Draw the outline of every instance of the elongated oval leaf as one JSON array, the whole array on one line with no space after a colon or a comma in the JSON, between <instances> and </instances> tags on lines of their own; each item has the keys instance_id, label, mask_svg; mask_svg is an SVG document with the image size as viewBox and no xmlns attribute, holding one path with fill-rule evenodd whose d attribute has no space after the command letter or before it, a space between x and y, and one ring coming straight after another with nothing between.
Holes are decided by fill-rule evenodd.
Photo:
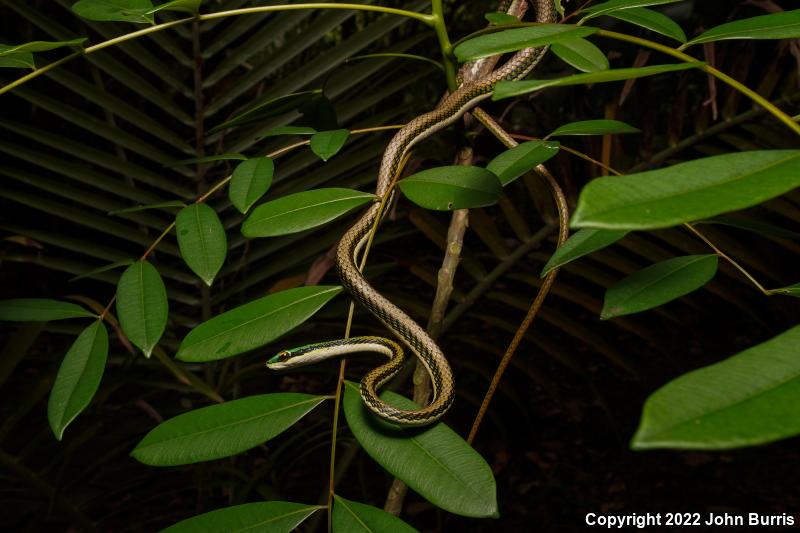
<instances>
[{"instance_id":1,"label":"elongated oval leaf","mask_svg":"<svg viewBox=\"0 0 800 533\"><path fill-rule=\"evenodd\" d=\"M349 130L345 129L336 129L338 130L323 131L313 134L310 140L310 147L313 153L325 162L339 152L346 142L350 134Z\"/></svg>"},{"instance_id":2,"label":"elongated oval leaf","mask_svg":"<svg viewBox=\"0 0 800 533\"><path fill-rule=\"evenodd\" d=\"M176 208L181 208L186 206L185 202L172 200L174 201L159 202L155 204L139 205L126 208L113 210L108 212L109 215L115 215L127 213L136 212L153 209Z\"/></svg>"},{"instance_id":3,"label":"elongated oval leaf","mask_svg":"<svg viewBox=\"0 0 800 533\"><path fill-rule=\"evenodd\" d=\"M580 38L564 40L551 44L551 51L567 63L577 69L583 72L595 72L609 69L609 62L604 52L587 40Z\"/></svg>"},{"instance_id":4,"label":"elongated oval leaf","mask_svg":"<svg viewBox=\"0 0 800 533\"><path fill-rule=\"evenodd\" d=\"M243 125L261 121L265 119L283 114L296 109L322 93L322 89L316 89L286 95L267 100L248 109L231 119L209 130L208 133L211 134L231 127Z\"/></svg>"},{"instance_id":5,"label":"elongated oval leaf","mask_svg":"<svg viewBox=\"0 0 800 533\"><path fill-rule=\"evenodd\" d=\"M654 264L626 278L606 291L604 304L601 314L601 320L619 316L644 311L661 305L700 288L713 278L717 270L718 258L716 254L677 257Z\"/></svg>"},{"instance_id":6,"label":"elongated oval leaf","mask_svg":"<svg viewBox=\"0 0 800 533\"><path fill-rule=\"evenodd\" d=\"M97 316L76 304L49 299L24 298L26 299L16 299L0 300L0 321L39 321L43 322L64 319L90 317Z\"/></svg>"},{"instance_id":7,"label":"elongated oval leaf","mask_svg":"<svg viewBox=\"0 0 800 533\"><path fill-rule=\"evenodd\" d=\"M596 32L596 28L585 27L563 24L541 24L536 26L508 29L492 33L481 35L458 44L453 51L460 62L486 57L501 53L516 51L524 48L542 46L556 42L588 36Z\"/></svg>"},{"instance_id":8,"label":"elongated oval leaf","mask_svg":"<svg viewBox=\"0 0 800 533\"><path fill-rule=\"evenodd\" d=\"M401 533L413 533L418 531L399 518L379 508L345 499L335 494L332 519L333 533L380 533L384 532Z\"/></svg>"},{"instance_id":9,"label":"elongated oval leaf","mask_svg":"<svg viewBox=\"0 0 800 533\"><path fill-rule=\"evenodd\" d=\"M547 136L549 137L556 136L579 135L596 135L617 134L638 133L640 130L623 122L615 120L589 120L585 121L580 121L567 124L561 126Z\"/></svg>"},{"instance_id":10,"label":"elongated oval leaf","mask_svg":"<svg viewBox=\"0 0 800 533\"><path fill-rule=\"evenodd\" d=\"M312 135L318 132L315 128L308 126L282 126L270 130L262 134L263 137L279 136L284 135L296 135L300 136L305 135Z\"/></svg>"},{"instance_id":11,"label":"elongated oval leaf","mask_svg":"<svg viewBox=\"0 0 800 533\"><path fill-rule=\"evenodd\" d=\"M272 159L268 157L249 159L239 164L233 172L229 188L229 197L234 206L242 213L246 213L254 203L265 194L271 185L274 172L274 164Z\"/></svg>"},{"instance_id":12,"label":"elongated oval leaf","mask_svg":"<svg viewBox=\"0 0 800 533\"><path fill-rule=\"evenodd\" d=\"M156 466L170 466L195 463L232 456L252 448L278 435L290 427L323 401L324 397L295 393L275 393L248 397L187 412L165 421L148 433L130 454L141 463Z\"/></svg>"},{"instance_id":13,"label":"elongated oval leaf","mask_svg":"<svg viewBox=\"0 0 800 533\"><path fill-rule=\"evenodd\" d=\"M491 161L486 168L496 175L502 185L506 186L538 165L545 162L557 154L560 149L560 143L551 141L530 141L521 144L500 154Z\"/></svg>"},{"instance_id":14,"label":"elongated oval leaf","mask_svg":"<svg viewBox=\"0 0 800 533\"><path fill-rule=\"evenodd\" d=\"M800 38L800 10L793 10L768 14L746 19L739 20L720 25L705 32L688 43L690 45L729 39L779 39Z\"/></svg>"},{"instance_id":15,"label":"elongated oval leaf","mask_svg":"<svg viewBox=\"0 0 800 533\"><path fill-rule=\"evenodd\" d=\"M194 328L183 340L176 355L179 360L195 362L205 362L229 357L264 345L284 334L302 323L318 311L321 307L342 290L339 286L308 286L291 289L272 294L226 312Z\"/></svg>"},{"instance_id":16,"label":"elongated oval leaf","mask_svg":"<svg viewBox=\"0 0 800 533\"><path fill-rule=\"evenodd\" d=\"M603 71L577 74L561 78L546 80L502 81L497 84L491 100L498 100L522 95L545 88L552 87L578 85L593 83L613 82L650 76L670 72L679 71L701 67L705 62L691 62L689 63L657 65L635 68L612 69Z\"/></svg>"},{"instance_id":17,"label":"elongated oval leaf","mask_svg":"<svg viewBox=\"0 0 800 533\"><path fill-rule=\"evenodd\" d=\"M101 21L116 21L140 23L154 23L154 18L151 12L153 6L150 0L80 0L72 5L72 11L79 16L88 20Z\"/></svg>"},{"instance_id":18,"label":"elongated oval leaf","mask_svg":"<svg viewBox=\"0 0 800 533\"><path fill-rule=\"evenodd\" d=\"M223 161L235 160L244 161L248 159L244 154L238 153L224 153L215 155L200 157L179 160L164 166L175 166L191 164L202 164Z\"/></svg>"},{"instance_id":19,"label":"elongated oval leaf","mask_svg":"<svg viewBox=\"0 0 800 533\"><path fill-rule=\"evenodd\" d=\"M800 185L800 150L772 150L743 152L703 158L662 169L624 176L599 178L587 184L581 192L572 221L572 227L589 227L609 229L650 229L667 227L749 207L792 190Z\"/></svg>"},{"instance_id":20,"label":"elongated oval leaf","mask_svg":"<svg viewBox=\"0 0 800 533\"><path fill-rule=\"evenodd\" d=\"M496 487L491 470L481 456L453 431L441 422L425 429L397 427L384 422L373 415L364 407L356 384L347 381L343 406L348 424L355 437L369 455L391 474L405 482L409 487L435 505L449 512L465 516L480 517L497 516ZM393 405L405 409L416 409L415 403L387 390L381 396Z\"/></svg>"},{"instance_id":21,"label":"elongated oval leaf","mask_svg":"<svg viewBox=\"0 0 800 533\"><path fill-rule=\"evenodd\" d=\"M595 5L584 10L588 15L583 18L582 22L588 19L618 11L647 6L667 4L683 1L684 0L609 0L609 1Z\"/></svg>"},{"instance_id":22,"label":"elongated oval leaf","mask_svg":"<svg viewBox=\"0 0 800 533\"><path fill-rule=\"evenodd\" d=\"M101 273L119 268L124 266L126 267L133 264L134 260L130 259L127 259L119 261L113 263L102 266L69 279L69 282L73 282L81 279L94 276Z\"/></svg>"},{"instance_id":23,"label":"elongated oval leaf","mask_svg":"<svg viewBox=\"0 0 800 533\"><path fill-rule=\"evenodd\" d=\"M606 247L612 244L625 236L629 232L625 231L582 229L570 236L556 251L551 257L541 272L541 276L544 277L551 271L577 259Z\"/></svg>"},{"instance_id":24,"label":"elongated oval leaf","mask_svg":"<svg viewBox=\"0 0 800 533\"><path fill-rule=\"evenodd\" d=\"M224 228L216 212L205 203L191 205L181 210L176 217L176 229L181 256L193 272L199 276L209 287L225 261L227 250L227 240Z\"/></svg>"},{"instance_id":25,"label":"elongated oval leaf","mask_svg":"<svg viewBox=\"0 0 800 533\"><path fill-rule=\"evenodd\" d=\"M492 205L498 201L502 193L502 187L498 178L493 172L479 167L469 166L445 166L422 171L406 178L399 182L399 186L404 195L419 206L429 209L438 210L449 210L487 206Z\"/></svg>"},{"instance_id":26,"label":"elongated oval leaf","mask_svg":"<svg viewBox=\"0 0 800 533\"><path fill-rule=\"evenodd\" d=\"M681 27L671 19L659 12L644 8L634 8L630 9L620 10L607 14L612 17L647 29L674 39L684 44L687 39L685 34Z\"/></svg>"},{"instance_id":27,"label":"elongated oval leaf","mask_svg":"<svg viewBox=\"0 0 800 533\"><path fill-rule=\"evenodd\" d=\"M0 57L2 57L24 52L39 52L46 51L63 47L82 47L87 38L80 38L67 41L35 41L17 45L8 45L0 44Z\"/></svg>"},{"instance_id":28,"label":"elongated oval leaf","mask_svg":"<svg viewBox=\"0 0 800 533\"><path fill-rule=\"evenodd\" d=\"M484 16L487 21L494 25L498 25L517 24L521 22L519 18L504 12L491 12L484 15Z\"/></svg>"},{"instance_id":29,"label":"elongated oval leaf","mask_svg":"<svg viewBox=\"0 0 800 533\"><path fill-rule=\"evenodd\" d=\"M0 68L35 68L35 62L33 54L29 52L23 52L19 53L16 53L0 57Z\"/></svg>"},{"instance_id":30,"label":"elongated oval leaf","mask_svg":"<svg viewBox=\"0 0 800 533\"><path fill-rule=\"evenodd\" d=\"M87 407L98 388L105 368L108 352L108 337L107 332L101 320L97 320L84 330L71 346L60 366L48 402L48 420L55 437L60 441L67 426Z\"/></svg>"},{"instance_id":31,"label":"elongated oval leaf","mask_svg":"<svg viewBox=\"0 0 800 533\"><path fill-rule=\"evenodd\" d=\"M160 4L149 11L155 13L163 10L185 12L192 14L198 13L202 0L171 0L171 1Z\"/></svg>"},{"instance_id":32,"label":"elongated oval leaf","mask_svg":"<svg viewBox=\"0 0 800 533\"><path fill-rule=\"evenodd\" d=\"M659 448L700 449L725 449L762 444L797 435L800 431L800 325L769 340L713 365L693 371L670 382L651 395L646 401L639 427L631 443L631 448L639 450Z\"/></svg>"},{"instance_id":33,"label":"elongated oval leaf","mask_svg":"<svg viewBox=\"0 0 800 533\"><path fill-rule=\"evenodd\" d=\"M248 238L277 236L294 233L322 225L375 198L373 194L342 188L325 188L306 191L285 196L258 206L244 222L241 230L243 235Z\"/></svg>"},{"instance_id":34,"label":"elongated oval leaf","mask_svg":"<svg viewBox=\"0 0 800 533\"><path fill-rule=\"evenodd\" d=\"M773 289L769 292L780 294L797 297L800 297L800 283L776 289Z\"/></svg>"},{"instance_id":35,"label":"elongated oval leaf","mask_svg":"<svg viewBox=\"0 0 800 533\"><path fill-rule=\"evenodd\" d=\"M117 315L123 331L130 341L144 352L145 356L149 357L153 348L157 343L163 333L166 326L168 315L168 304L165 286L157 270L148 261L138 261L127 268L118 281L116 303Z\"/></svg>"},{"instance_id":36,"label":"elongated oval leaf","mask_svg":"<svg viewBox=\"0 0 800 533\"><path fill-rule=\"evenodd\" d=\"M268 501L243 504L216 510L187 519L163 530L161 533L288 533L293 531L307 518L316 511L325 508L320 506L278 501Z\"/></svg>"}]
</instances>

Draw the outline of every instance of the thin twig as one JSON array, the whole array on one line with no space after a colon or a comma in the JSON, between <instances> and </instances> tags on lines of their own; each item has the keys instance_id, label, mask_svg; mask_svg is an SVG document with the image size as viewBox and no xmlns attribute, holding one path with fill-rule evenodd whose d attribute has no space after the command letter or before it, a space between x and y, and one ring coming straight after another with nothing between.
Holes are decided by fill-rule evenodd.
<instances>
[{"instance_id":1,"label":"thin twig","mask_svg":"<svg viewBox=\"0 0 800 533\"><path fill-rule=\"evenodd\" d=\"M487 411L489 405L499 383L519 344L535 318L552 286L558 273L558 269L554 269L546 276L531 305L502 358L491 381L472 426L467 442L472 443ZM566 199L558 183L542 164L535 168L547 181L550 186L559 213L559 231L557 244L558 248L565 242L568 236L568 221L569 215ZM480 108L473 110L473 115L480 121L500 140L508 147L512 148L518 144L508 133L487 114Z\"/></svg>"}]
</instances>

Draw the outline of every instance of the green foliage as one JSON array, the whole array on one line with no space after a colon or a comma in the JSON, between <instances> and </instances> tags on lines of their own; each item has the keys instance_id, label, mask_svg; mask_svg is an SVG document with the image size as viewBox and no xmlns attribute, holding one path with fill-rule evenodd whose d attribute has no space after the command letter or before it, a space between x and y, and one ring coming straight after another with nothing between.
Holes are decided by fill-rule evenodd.
<instances>
[{"instance_id":1,"label":"green foliage","mask_svg":"<svg viewBox=\"0 0 800 533\"><path fill-rule=\"evenodd\" d=\"M311 286L292 289L269 295L221 314L195 327L183 340L176 354L176 358L183 361L204 362L226 358L264 345L286 333L304 322L341 291L341 287L329 286Z\"/></svg>"},{"instance_id":2,"label":"green foliage","mask_svg":"<svg viewBox=\"0 0 800 533\"><path fill-rule=\"evenodd\" d=\"M481 517L497 516L496 486L489 464L455 432L441 422L424 429L397 427L377 419L368 412L362 403L356 384L346 382L343 407L349 426L355 437L367 453L386 470L403 481L412 489L435 505L450 512L464 516ZM381 396L389 403L402 409L415 409L416 404L398 395L387 391Z\"/></svg>"},{"instance_id":3,"label":"green foliage","mask_svg":"<svg viewBox=\"0 0 800 533\"><path fill-rule=\"evenodd\" d=\"M232 456L250 449L271 439L289 428L323 401L324 397L293 393L276 393L249 397L190 411L162 423L147 434L130 454L140 462L154 466L174 466L212 460Z\"/></svg>"},{"instance_id":4,"label":"green foliage","mask_svg":"<svg viewBox=\"0 0 800 533\"><path fill-rule=\"evenodd\" d=\"M225 261L227 250L227 240L224 228L215 211L206 204L195 204L181 209L176 218L176 229L181 255L191 270L210 286Z\"/></svg>"},{"instance_id":5,"label":"green foliage","mask_svg":"<svg viewBox=\"0 0 800 533\"><path fill-rule=\"evenodd\" d=\"M237 165L232 175L229 187L229 197L234 206L242 213L246 213L254 203L260 199L267 191L271 185L274 172L274 164L271 158L264 157L245 161Z\"/></svg>"},{"instance_id":6,"label":"green foliage","mask_svg":"<svg viewBox=\"0 0 800 533\"><path fill-rule=\"evenodd\" d=\"M690 372L670 382L651 395L645 404L640 425L631 443L634 449L671 448L684 449L724 449L761 444L800 434L798 411L800 395L800 325L769 340L713 365Z\"/></svg>"},{"instance_id":7,"label":"green foliage","mask_svg":"<svg viewBox=\"0 0 800 533\"><path fill-rule=\"evenodd\" d=\"M102 321L96 320L79 335L70 348L61 364L48 401L48 421L55 437L60 441L67 426L87 407L99 386L104 372L109 348L108 335Z\"/></svg>"},{"instance_id":8,"label":"green foliage","mask_svg":"<svg viewBox=\"0 0 800 533\"><path fill-rule=\"evenodd\" d=\"M9 321L47 321L74 318L90 317L95 316L76 304L55 300L45 299L24 298L20 299L0 300L0 320Z\"/></svg>"},{"instance_id":9,"label":"green foliage","mask_svg":"<svg viewBox=\"0 0 800 533\"><path fill-rule=\"evenodd\" d=\"M795 150L742 152L698 159L662 169L619 177L611 177L594 180L582 190L578 205L572 218L573 227L588 227L608 229L649 229L667 227L752 206L800 186L800 152Z\"/></svg>"},{"instance_id":10,"label":"green foliage","mask_svg":"<svg viewBox=\"0 0 800 533\"><path fill-rule=\"evenodd\" d=\"M523 95L546 88L588 84L593 83L605 83L640 78L671 72L686 70L705 65L701 62L655 65L646 67L613 69L596 72L585 73L547 80L501 81L497 86L492 96L492 100L500 100Z\"/></svg>"},{"instance_id":11,"label":"green foliage","mask_svg":"<svg viewBox=\"0 0 800 533\"><path fill-rule=\"evenodd\" d=\"M244 222L242 226L242 234L248 238L269 237L294 233L313 228L331 221L360 206L374 199L375 195L354 190L338 188L327 188L306 191L282 197L265 203L257 207Z\"/></svg>"},{"instance_id":12,"label":"green foliage","mask_svg":"<svg viewBox=\"0 0 800 533\"><path fill-rule=\"evenodd\" d=\"M498 200L502 192L502 186L498 178L493 172L479 167L465 166L446 166L427 170L417 173L402 180L399 185L400 189L407 198L416 204L428 209L441 210L451 210L494 205Z\"/></svg>"},{"instance_id":13,"label":"green foliage","mask_svg":"<svg viewBox=\"0 0 800 533\"><path fill-rule=\"evenodd\" d=\"M486 168L497 176L503 186L507 185L539 165L547 161L559 152L559 143L551 141L529 141L503 152L489 162Z\"/></svg>"},{"instance_id":14,"label":"green foliage","mask_svg":"<svg viewBox=\"0 0 800 533\"><path fill-rule=\"evenodd\" d=\"M168 316L168 305L166 289L160 274L154 266L145 260L140 260L127 268L120 278L117 287L116 308L122 330L131 342L142 350L146 357L150 357L153 349L161 337L166 327Z\"/></svg>"},{"instance_id":15,"label":"green foliage","mask_svg":"<svg viewBox=\"0 0 800 533\"><path fill-rule=\"evenodd\" d=\"M601 317L603 319L644 311L662 305L701 287L713 278L717 270L718 259L716 255L701 255L695 256L676 257L650 266L621 281L607 290Z\"/></svg>"},{"instance_id":16,"label":"green foliage","mask_svg":"<svg viewBox=\"0 0 800 533\"><path fill-rule=\"evenodd\" d=\"M532 27L507 29L499 32L482 35L465 41L457 45L453 51L460 62L478 59L501 53L511 52L530 47L541 46L588 36L594 33L597 29L588 27L580 27L564 24L542 24Z\"/></svg>"},{"instance_id":17,"label":"green foliage","mask_svg":"<svg viewBox=\"0 0 800 533\"><path fill-rule=\"evenodd\" d=\"M289 502L269 501L238 505L205 513L180 522L162 531L162 533L224 533L245 531L255 533L259 532L268 533L289 533L294 530L307 518L322 507Z\"/></svg>"},{"instance_id":18,"label":"green foliage","mask_svg":"<svg viewBox=\"0 0 800 533\"><path fill-rule=\"evenodd\" d=\"M335 494L333 509L333 531L337 532L358 533L377 533L385 531L390 531L398 533L412 533L418 531L395 516L375 507L348 500Z\"/></svg>"},{"instance_id":19,"label":"green foliage","mask_svg":"<svg viewBox=\"0 0 800 533\"><path fill-rule=\"evenodd\" d=\"M333 531L415 531L409 524L377 507L341 498L342 494L374 494L378 503L391 475L438 509L473 518L498 517L497 484L515 483L514 490L499 491L509 502L528 487L508 473L505 443L528 425L536 426L539 406L529 406L544 395L574 407L569 395L590 389L588 405L605 405L621 393L596 386L608 366L644 373L641 384L665 379L642 369L662 356L695 366L719 357L687 332L713 328L712 315L722 309L737 314L731 345L764 338L762 331L793 318L796 275L797 142L782 127L800 130L781 110L797 103L787 47L758 48L758 60L719 42L713 69L681 51L691 45L730 40L800 38L800 9L729 21L719 16L696 38L702 7L674 22L668 10L647 9L679 0L614 0L566 7L574 24L525 24L504 12L484 16L493 25L456 44L451 54L447 35L470 35L486 23L458 2L444 19L426 1L389 11L382 2L363 2L369 13L341 9L271 11L274 3L232 1L225 9L249 7L247 15L218 17L219 1L57 0L52 14L26 2L0 2L12 42L39 40L0 47L0 67L37 69L2 89L3 250L10 294L58 294L83 305L45 298L0 300L0 321L33 321L10 334L0 358L0 384L6 400L0 425L0 464L33 489L10 484L25 530L40 527L89 530L134 523L150 531L202 509L229 506L186 519L166 531L290 531L326 507ZM566 76L559 61L544 59L547 75L560 77L499 83L492 99L517 97L512 104L483 104L515 139L528 141L505 151L470 119L417 145L398 187L416 205L437 211L500 205L471 213L465 240L448 238L438 215L389 202L367 267L369 282L418 318L430 314L459 376L458 412L473 416L499 347L516 329L515 309L531 305L521 297L542 283L533 273L564 270L532 331L520 336L537 347L534 359L520 349L513 379L536 379L536 388L499 387L505 406L490 405L485 425L494 430L492 447L475 442L497 470L497 482L486 460L443 422L424 429L395 428L366 412L355 385L346 381L342 399L347 426L316 406L333 397L338 375L332 366L281 376L264 368L264 357L297 342L372 326L339 304L318 312L343 289L333 284L331 252L344 228L330 223L378 199L370 191L387 141L376 126L402 123L429 110L454 79L453 52L460 62L542 46L582 73ZM732 357L668 382L646 401L633 448L721 449L752 446L796 435L798 326ZM535 167L548 163L573 205L572 227L580 228L554 252L557 216ZM455 304L429 313L423 297L429 283L452 289ZM337 492L327 506L274 501L300 492L314 502L329 475ZM665 52L680 63L632 67L644 48ZM636 36L583 26L587 20L608 15ZM444 267L437 278L434 245L462 263L456 276ZM127 459L128 452L143 465L172 466L206 462L202 467L173 469L167 477ZM473 165L446 166L461 146L474 150ZM640 131L617 118L641 117L642 135L631 139L611 136ZM47 422L34 430L37 408L49 393ZM646 316L623 316L656 309L664 323L653 331ZM654 352L629 364L627 344ZM624 176L590 178L603 168L631 169ZM527 458L550 472L550 458L531 451ZM734 280L752 283L767 299L743 292ZM430 528L425 506L408 521ZM413 409L414 403L387 391L390 403ZM716 78L715 93L705 79L687 69L702 69ZM687 43L677 49L638 36ZM451 527L453 517L437 513L440 528ZM574 359L573 354L599 354L602 359ZM560 417L575 426L589 417ZM546 138L572 136L563 146ZM735 80L759 80L752 90ZM94 318L88 327L70 318Z\"/></svg>"}]
</instances>

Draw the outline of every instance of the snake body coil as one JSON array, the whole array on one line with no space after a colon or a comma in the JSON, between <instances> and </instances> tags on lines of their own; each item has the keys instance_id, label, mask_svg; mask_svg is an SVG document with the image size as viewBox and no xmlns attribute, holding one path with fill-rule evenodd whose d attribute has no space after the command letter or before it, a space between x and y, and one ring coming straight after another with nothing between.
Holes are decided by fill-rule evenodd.
<instances>
[{"instance_id":1,"label":"snake body coil","mask_svg":"<svg viewBox=\"0 0 800 533\"><path fill-rule=\"evenodd\" d=\"M401 370L405 360L402 349L393 341L379 337L360 337L315 344L279 353L267 363L272 369L285 368L358 351L370 351L384 354L390 358L388 362L368 372L361 381L360 393L365 404L374 414L386 420L402 425L427 425L437 420L450 408L455 396L454 381L451 369L444 355L433 339L408 315L374 289L363 276L357 265L358 257L380 215L380 205L375 202L343 236L337 247L336 266L343 285L357 302L362 304L411 349L425 367L432 381L433 395L431 404L417 410L402 410L389 405L378 397L378 390ZM473 81L467 81L458 89L448 96L433 110L411 120L393 137L382 158L377 181L376 195L381 199L389 192L392 180L404 159L413 146L459 119L464 113L489 96L499 81L521 79L537 65L547 49L541 47L520 50L501 67ZM535 0L538 22L549 23L555 21L554 0ZM515 0L508 11L519 9L519 3L526 0Z\"/></svg>"}]
</instances>

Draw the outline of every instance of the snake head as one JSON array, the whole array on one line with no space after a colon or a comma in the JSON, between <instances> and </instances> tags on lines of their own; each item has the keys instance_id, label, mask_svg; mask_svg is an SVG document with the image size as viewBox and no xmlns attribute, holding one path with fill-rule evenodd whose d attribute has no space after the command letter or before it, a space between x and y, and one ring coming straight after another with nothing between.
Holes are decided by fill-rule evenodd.
<instances>
[{"instance_id":1,"label":"snake head","mask_svg":"<svg viewBox=\"0 0 800 533\"><path fill-rule=\"evenodd\" d=\"M279 365L287 360L291 356L291 352L287 350L283 350L272 357L266 362L266 367L274 367L274 365Z\"/></svg>"}]
</instances>

